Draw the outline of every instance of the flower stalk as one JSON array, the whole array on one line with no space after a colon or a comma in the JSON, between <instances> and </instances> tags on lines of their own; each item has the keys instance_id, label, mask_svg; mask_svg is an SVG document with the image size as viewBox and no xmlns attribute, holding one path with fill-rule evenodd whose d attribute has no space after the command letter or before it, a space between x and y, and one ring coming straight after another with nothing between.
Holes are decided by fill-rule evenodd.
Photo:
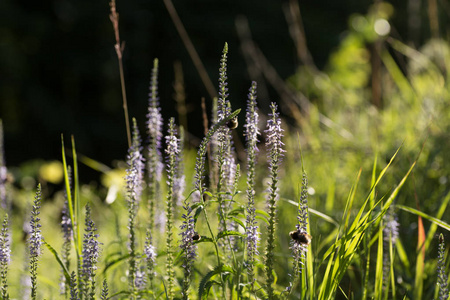
<instances>
[{"instance_id":1,"label":"flower stalk","mask_svg":"<svg viewBox=\"0 0 450 300\"><path fill-rule=\"evenodd\" d=\"M248 281L251 285L252 292L254 292L255 274L254 268L255 260L258 254L258 243L259 239L258 224L256 221L255 208L255 170L257 158L258 147L257 147L259 131L258 124L259 118L256 97L257 84L253 80L248 97L247 104L246 121L244 134L246 139L247 163L247 205L246 209L247 213L246 220L246 226L247 260L246 264L247 268Z\"/></svg>"},{"instance_id":2,"label":"flower stalk","mask_svg":"<svg viewBox=\"0 0 450 300\"><path fill-rule=\"evenodd\" d=\"M281 141L283 129L281 127L281 121L277 110L277 106L275 103L271 103L271 113L267 121L266 138L266 146L268 149L269 173L270 181L268 189L267 208L269 216L267 230L268 234L266 246L265 261L266 287L269 299L274 299L274 289L272 285L274 281L274 274L273 276L275 259L274 251L275 247L275 236L276 214L278 196L278 174L284 150L283 149L284 143Z\"/></svg>"}]
</instances>

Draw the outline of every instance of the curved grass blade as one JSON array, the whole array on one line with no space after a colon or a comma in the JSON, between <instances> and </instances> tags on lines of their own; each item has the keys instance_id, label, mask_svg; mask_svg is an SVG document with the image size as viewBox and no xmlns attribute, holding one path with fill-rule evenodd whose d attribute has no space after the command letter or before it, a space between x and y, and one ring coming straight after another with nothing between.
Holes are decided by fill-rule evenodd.
<instances>
[{"instance_id":1,"label":"curved grass blade","mask_svg":"<svg viewBox=\"0 0 450 300\"><path fill-rule=\"evenodd\" d=\"M70 276L69 271L64 263L55 249L49 244L44 240L43 242L54 256L58 263L61 267L63 271L64 276L66 280L66 282L70 282Z\"/></svg>"},{"instance_id":2,"label":"curved grass blade","mask_svg":"<svg viewBox=\"0 0 450 300\"><path fill-rule=\"evenodd\" d=\"M408 212L424 218L430 221L440 227L448 231L450 231L450 224L447 223L437 218L431 216L416 209L402 205L398 204L394 206Z\"/></svg>"}]
</instances>

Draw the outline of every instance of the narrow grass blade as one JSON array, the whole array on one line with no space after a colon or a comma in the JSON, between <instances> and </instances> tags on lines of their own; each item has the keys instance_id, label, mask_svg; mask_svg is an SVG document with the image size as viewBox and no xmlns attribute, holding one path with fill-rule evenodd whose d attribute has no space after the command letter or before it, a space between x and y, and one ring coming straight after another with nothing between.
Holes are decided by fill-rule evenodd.
<instances>
[{"instance_id":1,"label":"narrow grass blade","mask_svg":"<svg viewBox=\"0 0 450 300\"><path fill-rule=\"evenodd\" d=\"M323 213L309 207L307 212L317 216L322 219L336 226L337 227L339 227L339 224L331 217ZM298 202L292 201L294 200L284 199L283 198L280 200L284 201L288 202L288 203L297 207L298 207Z\"/></svg>"},{"instance_id":2,"label":"narrow grass blade","mask_svg":"<svg viewBox=\"0 0 450 300\"><path fill-rule=\"evenodd\" d=\"M448 231L450 231L450 224L447 223L441 220L424 213L416 209L402 205L397 204L396 207L401 209L403 210L424 218L432 222L438 226Z\"/></svg>"},{"instance_id":3,"label":"narrow grass blade","mask_svg":"<svg viewBox=\"0 0 450 300\"><path fill-rule=\"evenodd\" d=\"M81 219L80 217L81 209L80 196L80 191L79 176L78 169L77 154L76 152L74 136L73 135L71 136L72 146L73 163L74 175L74 196L73 201L74 199L75 216L77 223L74 224L80 224L77 222ZM82 246L82 241L80 229L80 226L76 226L76 230L78 245L78 247L81 252Z\"/></svg>"},{"instance_id":4,"label":"narrow grass blade","mask_svg":"<svg viewBox=\"0 0 450 300\"><path fill-rule=\"evenodd\" d=\"M413 88L407 78L405 77L395 61L392 57L387 50L386 50L381 53L381 58L383 62L395 83L403 96L408 103L412 103L414 98L417 96Z\"/></svg>"},{"instance_id":5,"label":"narrow grass blade","mask_svg":"<svg viewBox=\"0 0 450 300\"><path fill-rule=\"evenodd\" d=\"M49 244L44 240L43 242L49 250L54 256L61 268L62 268L63 272L65 278L67 283L70 282L70 276L69 271L64 263L55 249Z\"/></svg>"},{"instance_id":6,"label":"narrow grass blade","mask_svg":"<svg viewBox=\"0 0 450 300\"><path fill-rule=\"evenodd\" d=\"M435 219L441 219L445 212L447 207L450 200L450 192L448 192L444 199L443 199L436 215ZM430 227L428 231L427 236L425 243L425 249L429 249L430 244L433 239L436 232L437 228L438 225L433 222ZM423 216L422 216L422 217L426 218Z\"/></svg>"},{"instance_id":7,"label":"narrow grass blade","mask_svg":"<svg viewBox=\"0 0 450 300\"><path fill-rule=\"evenodd\" d=\"M380 300L382 299L383 291L383 227L381 222L380 224L377 235L378 237L378 244L376 260L375 277L375 285L374 289L375 299Z\"/></svg>"},{"instance_id":8,"label":"narrow grass blade","mask_svg":"<svg viewBox=\"0 0 450 300\"><path fill-rule=\"evenodd\" d=\"M78 223L76 217L74 213L74 202L72 197L72 193L71 189L67 163L66 159L63 134L62 136L61 134L62 152L63 168L64 176L64 180L69 211L70 218L71 220L73 237L74 243L74 247L77 254L77 257L81 257L81 247L78 247L79 243L78 242L78 236L76 233L75 228L77 227Z\"/></svg>"},{"instance_id":9,"label":"narrow grass blade","mask_svg":"<svg viewBox=\"0 0 450 300\"><path fill-rule=\"evenodd\" d=\"M397 254L404 267L405 270L409 276L412 275L407 272L409 269L410 271L410 263L408 257L401 241L400 236L397 240L395 245L396 247Z\"/></svg>"}]
</instances>

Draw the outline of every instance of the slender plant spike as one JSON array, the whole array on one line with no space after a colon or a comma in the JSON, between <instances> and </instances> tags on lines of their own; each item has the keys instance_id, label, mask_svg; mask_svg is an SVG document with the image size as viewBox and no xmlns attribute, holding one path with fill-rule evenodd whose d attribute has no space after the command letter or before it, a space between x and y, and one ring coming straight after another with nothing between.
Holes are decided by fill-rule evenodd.
<instances>
[{"instance_id":1,"label":"slender plant spike","mask_svg":"<svg viewBox=\"0 0 450 300\"><path fill-rule=\"evenodd\" d=\"M446 273L445 272L445 248L444 237L442 233L439 236L439 241L438 260L437 269L438 277L437 282L439 286L439 300L445 300L449 299L448 281L448 277Z\"/></svg>"},{"instance_id":2,"label":"slender plant spike","mask_svg":"<svg viewBox=\"0 0 450 300\"><path fill-rule=\"evenodd\" d=\"M230 209L232 188L233 185L236 166L235 160L233 154L233 143L231 133L231 128L235 127L230 123L236 121L233 119L226 123L227 125L220 128L217 133L218 153L217 157L218 169L218 182L216 188L219 206L219 230L224 231L228 230L226 222L226 215ZM228 44L225 43L220 65L218 111L218 121L223 120L231 111L231 105L228 99L227 76L227 64ZM232 237L228 237L228 241L231 242Z\"/></svg>"},{"instance_id":3,"label":"slender plant spike","mask_svg":"<svg viewBox=\"0 0 450 300\"><path fill-rule=\"evenodd\" d=\"M290 233L291 240L290 243L290 247L292 251L293 257L293 270L292 279L288 288L287 288L289 292L292 292L291 289L293 286L295 281L301 273L303 268L304 262L306 258L306 254L311 237L308 233L308 199L307 201L308 193L308 180L306 172L303 169L301 190L300 197L298 203L298 208L296 229Z\"/></svg>"},{"instance_id":4,"label":"slender plant spike","mask_svg":"<svg viewBox=\"0 0 450 300\"><path fill-rule=\"evenodd\" d=\"M393 256L391 256L391 251L396 243L399 235L399 224L396 216L393 210L393 206L391 206L383 218L384 219L383 238L383 289L386 294L390 291L388 289L390 282L394 279L391 276L391 270L393 270L392 264L393 260ZM394 286L391 287L395 288Z\"/></svg>"},{"instance_id":5,"label":"slender plant spike","mask_svg":"<svg viewBox=\"0 0 450 300\"><path fill-rule=\"evenodd\" d=\"M108 295L109 291L107 281L108 280L104 279L102 287L102 290L100 299L102 300L106 300L108 299Z\"/></svg>"},{"instance_id":6,"label":"slender plant spike","mask_svg":"<svg viewBox=\"0 0 450 300\"><path fill-rule=\"evenodd\" d=\"M70 255L72 239L73 235L72 228L72 223L70 218L70 214L68 210L68 204L67 191L65 191L65 199L62 212L61 223L61 228L63 235L63 243L61 252L62 260L68 270L70 267ZM60 278L60 294L67 297L70 291L70 282L66 282L66 278L64 275L63 269ZM71 170L70 165L68 169L69 183L70 188L71 186L72 178L71 174Z\"/></svg>"},{"instance_id":7,"label":"slender plant spike","mask_svg":"<svg viewBox=\"0 0 450 300\"><path fill-rule=\"evenodd\" d=\"M74 270L71 274L70 287L70 300L79 300L77 286L77 277L75 272Z\"/></svg>"},{"instance_id":8,"label":"slender plant spike","mask_svg":"<svg viewBox=\"0 0 450 300\"><path fill-rule=\"evenodd\" d=\"M37 275L38 261L40 254L41 256L43 239L41 232L41 227L39 215L40 214L41 196L41 186L42 185L38 184L35 198L33 204L31 213L30 230L28 243L29 243L30 270L31 278L31 299L35 300L37 296Z\"/></svg>"},{"instance_id":9,"label":"slender plant spike","mask_svg":"<svg viewBox=\"0 0 450 300\"><path fill-rule=\"evenodd\" d=\"M180 153L179 145L180 141L176 136L176 131L174 122L174 118L170 118L169 125L168 134L166 137L166 148L165 152L166 154L167 178L168 193L166 203L166 237L166 261L167 283L167 296L169 299L173 299L174 276L173 253L173 212L174 182L177 172L176 168L177 166L178 157Z\"/></svg>"},{"instance_id":10,"label":"slender plant spike","mask_svg":"<svg viewBox=\"0 0 450 300\"><path fill-rule=\"evenodd\" d=\"M155 59L154 61L150 83L149 104L147 118L147 130L149 141L147 156L147 166L149 179L148 186L148 195L149 225L151 231L154 231L155 219L155 213L156 205L159 201L159 186L161 178L161 173L163 168L161 150L162 147L161 142L163 135L162 131L163 123L163 119L160 110L158 92L158 59Z\"/></svg>"},{"instance_id":11,"label":"slender plant spike","mask_svg":"<svg viewBox=\"0 0 450 300\"><path fill-rule=\"evenodd\" d=\"M7 213L4 219L0 233L0 287L1 299L9 299L8 286L8 266L11 261L10 237L9 232L9 217Z\"/></svg>"},{"instance_id":12,"label":"slender plant spike","mask_svg":"<svg viewBox=\"0 0 450 300\"><path fill-rule=\"evenodd\" d=\"M274 279L273 271L274 273L275 255L274 253L275 245L276 208L278 197L278 180L279 182L278 174L284 150L283 148L284 144L281 140L283 135L283 130L281 127L281 121L277 110L277 106L275 103L271 103L271 112L267 121L266 138L266 143L269 166L269 174L270 180L268 189L267 208L269 216L269 223L267 227L267 239L265 257L266 289L269 299L274 299L275 297L273 285Z\"/></svg>"},{"instance_id":13,"label":"slender plant spike","mask_svg":"<svg viewBox=\"0 0 450 300\"><path fill-rule=\"evenodd\" d=\"M9 210L9 206L10 206L8 202L6 189L7 177L7 168L5 162L4 144L3 131L3 123L1 119L0 120L0 205L4 210L8 212Z\"/></svg>"},{"instance_id":14,"label":"slender plant spike","mask_svg":"<svg viewBox=\"0 0 450 300\"><path fill-rule=\"evenodd\" d=\"M199 191L201 196L203 202L203 194L205 186L204 178L205 166L205 155L207 150L207 146L209 142L214 134L216 132L230 120L238 115L241 110L237 109L223 119L212 126L203 139L199 147L197 154L196 160L195 175L194 174L195 182L195 190Z\"/></svg>"},{"instance_id":15,"label":"slender plant spike","mask_svg":"<svg viewBox=\"0 0 450 300\"><path fill-rule=\"evenodd\" d=\"M173 200L174 207L181 207L183 204L185 187L184 160L183 151L184 153L184 130L181 125L179 128L179 137L178 141L179 141L178 145L179 153L175 162L175 166L176 172L174 179L174 202ZM177 210L173 213L175 213L175 218L177 215Z\"/></svg>"},{"instance_id":16,"label":"slender plant spike","mask_svg":"<svg viewBox=\"0 0 450 300\"><path fill-rule=\"evenodd\" d=\"M157 256L155 247L153 246L152 239L152 235L149 227L147 230L145 244L144 248L144 252L146 263L147 270L146 268L146 270L149 281L150 289L153 290L153 285L154 279L156 275L155 269L156 263L156 258Z\"/></svg>"},{"instance_id":17,"label":"slender plant spike","mask_svg":"<svg viewBox=\"0 0 450 300\"><path fill-rule=\"evenodd\" d=\"M257 145L260 132L258 127L259 117L256 98L257 83L253 81L248 95L246 117L246 123L244 126L244 133L246 140L247 162L247 210L246 222L247 262L246 264L247 268L248 282L250 283L252 292L254 293L255 274L254 265L258 255L259 255L258 248L259 237L258 224L256 220L255 197L256 193L255 188L255 170L257 159L257 153L259 150Z\"/></svg>"},{"instance_id":18,"label":"slender plant spike","mask_svg":"<svg viewBox=\"0 0 450 300\"><path fill-rule=\"evenodd\" d=\"M81 277L82 281L80 293L82 293L84 299L94 299L95 293L96 281L95 279L98 259L100 255L100 246L101 244L98 240L99 235L96 233L97 229L94 222L91 218L91 210L89 205L86 205L85 220L85 230L83 242L83 248L82 252L83 260L82 264Z\"/></svg>"},{"instance_id":19,"label":"slender plant spike","mask_svg":"<svg viewBox=\"0 0 450 300\"><path fill-rule=\"evenodd\" d=\"M126 179L127 200L128 210L129 248L129 268L128 272L129 286L129 290L131 293L135 293L138 287L136 283L138 270L138 260L136 252L136 230L135 225L137 213L143 189L144 181L144 170L145 168L144 159L141 153L142 149L139 132L136 121L133 117L133 131L132 146L129 148L127 161L128 165Z\"/></svg>"}]
</instances>

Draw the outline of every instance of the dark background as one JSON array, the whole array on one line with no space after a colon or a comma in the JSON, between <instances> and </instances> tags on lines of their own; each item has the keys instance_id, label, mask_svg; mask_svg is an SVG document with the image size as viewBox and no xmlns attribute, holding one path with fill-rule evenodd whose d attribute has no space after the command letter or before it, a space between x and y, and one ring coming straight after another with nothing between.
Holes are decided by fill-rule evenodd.
<instances>
[{"instance_id":1,"label":"dark background","mask_svg":"<svg viewBox=\"0 0 450 300\"><path fill-rule=\"evenodd\" d=\"M36 1L1 0L0 7L0 117L4 122L6 165L17 165L24 161L36 158L49 159L60 159L60 133L65 134L67 146L71 133L76 137L77 151L109 165L113 159L124 159L127 149L127 144L117 58L114 49L114 32L109 18L110 10L108 1L76 0ZM174 4L217 90L219 62L224 42L229 43L228 70L230 98L235 109L244 106L251 81L236 32L235 19L239 16L246 16L255 41L283 79L295 73L299 63L282 8L288 1L239 1L173 0ZM176 115L173 97L174 61L180 61L183 68L187 100L193 109L189 114L189 131L200 138L203 132L201 118L200 99L205 96L210 110L209 97L162 1L118 1L117 6L120 17L120 35L125 44L124 66L130 117L136 117L143 132L147 107L149 81L153 58L160 58L159 89L164 120ZM331 51L336 47L348 27L348 17L354 13L366 14L373 1L340 1L312 0L299 2L309 49L318 68L323 68ZM406 14L407 1L392 1L395 11L391 21L395 31L400 36L407 37ZM270 101L277 101L278 95L269 89ZM422 15L426 19L426 9Z\"/></svg>"}]
</instances>

